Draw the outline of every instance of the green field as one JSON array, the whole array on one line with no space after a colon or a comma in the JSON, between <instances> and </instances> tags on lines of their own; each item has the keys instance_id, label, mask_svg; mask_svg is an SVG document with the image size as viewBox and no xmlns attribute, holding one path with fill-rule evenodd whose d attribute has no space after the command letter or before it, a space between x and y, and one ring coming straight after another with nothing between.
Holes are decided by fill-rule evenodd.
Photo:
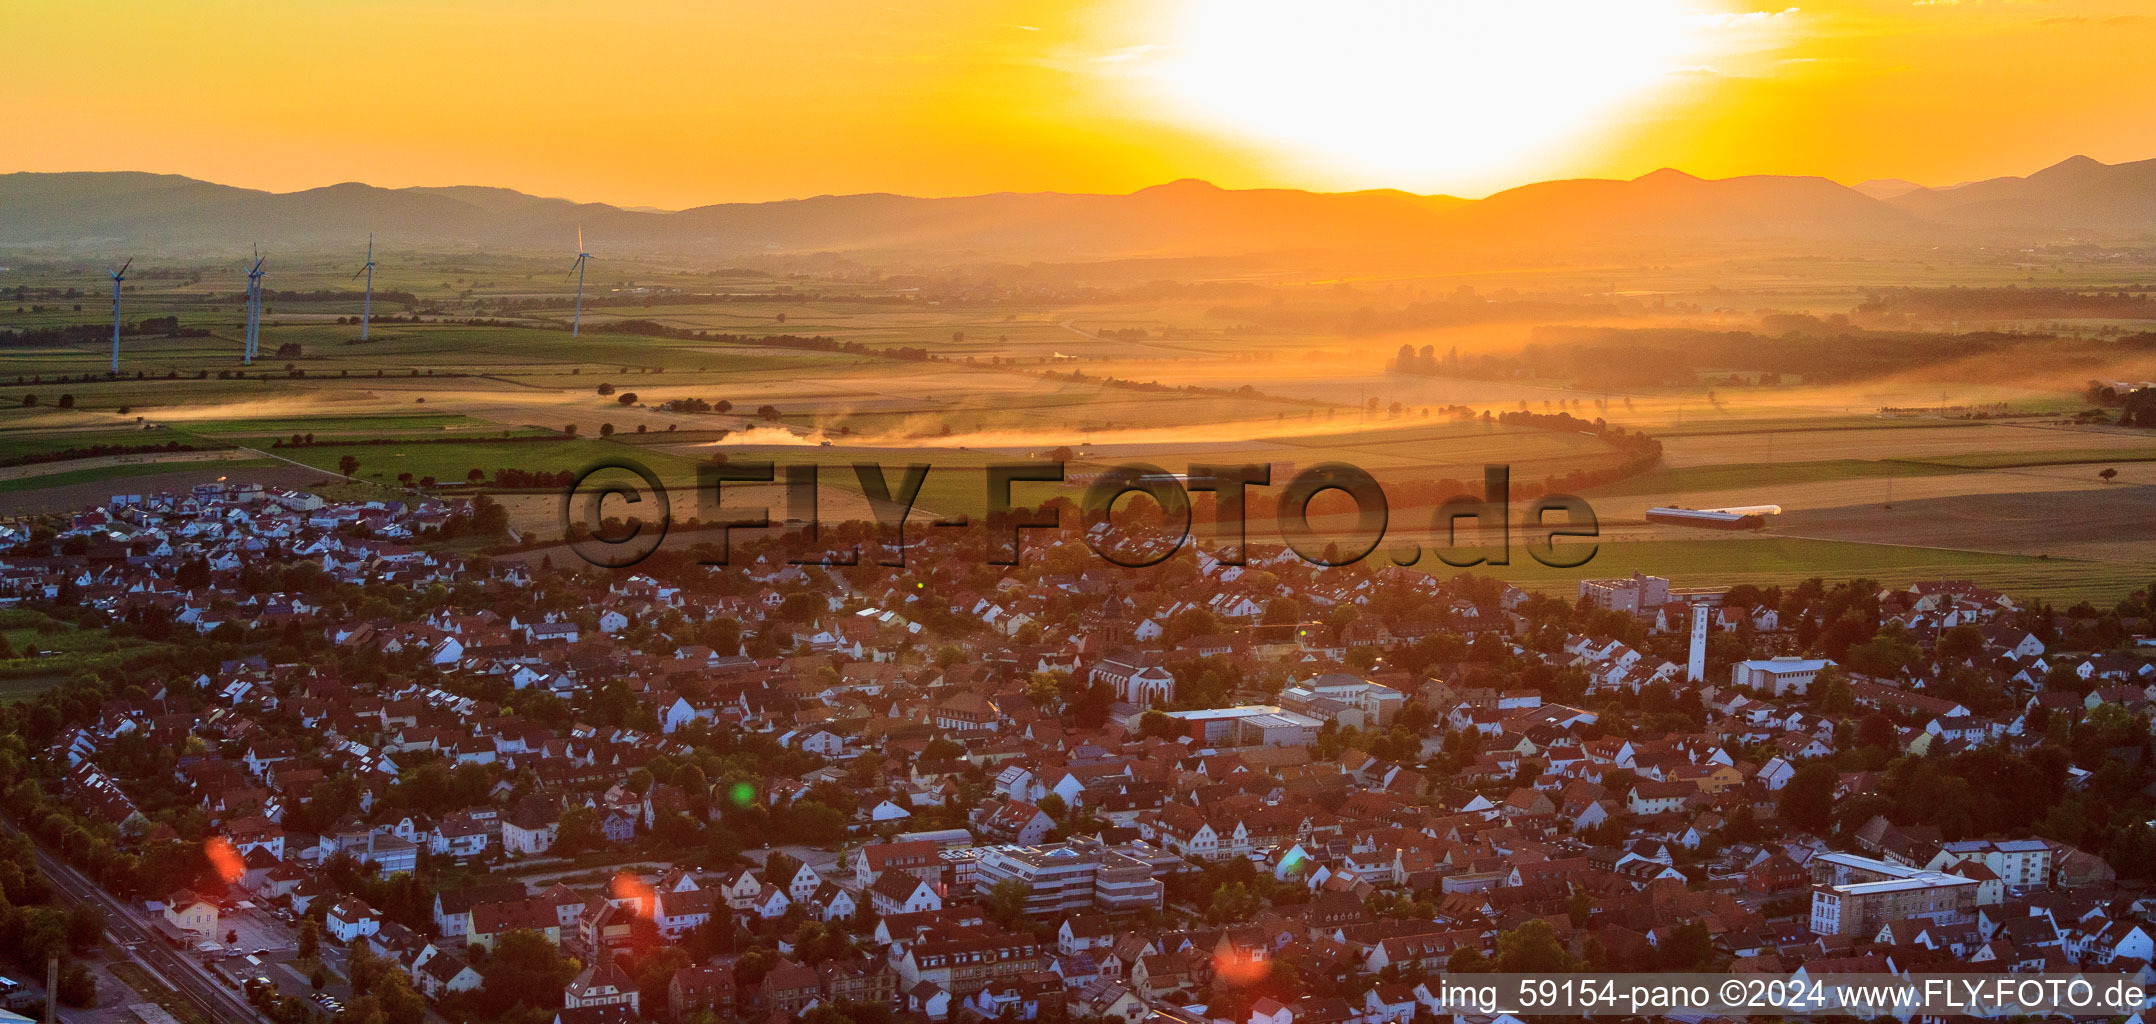
<instances>
[{"instance_id":1,"label":"green field","mask_svg":"<svg viewBox=\"0 0 2156 1024\"><path fill-rule=\"evenodd\" d=\"M1941 467L1949 471L1965 469L2000 469L2055 465L2144 462L2156 460L2156 449L2105 449L2089 448L2027 452L1990 452L1928 457L1922 459L1894 460L1900 465Z\"/></svg>"},{"instance_id":2,"label":"green field","mask_svg":"<svg viewBox=\"0 0 2156 1024\"><path fill-rule=\"evenodd\" d=\"M199 448L222 448L224 443L162 430L122 429L87 429L43 432L22 430L0 432L0 466L16 460L78 449L86 450L96 446L138 446L159 445L174 442Z\"/></svg>"},{"instance_id":3,"label":"green field","mask_svg":"<svg viewBox=\"0 0 2156 1024\"><path fill-rule=\"evenodd\" d=\"M0 493L18 493L80 484L95 483L190 470L205 471L234 471L278 466L276 460L257 458L234 458L182 463L156 462L111 466L87 469L64 469L69 463L52 463L37 468L51 467L54 471L14 479L0 480Z\"/></svg>"},{"instance_id":4,"label":"green field","mask_svg":"<svg viewBox=\"0 0 2156 1024\"><path fill-rule=\"evenodd\" d=\"M146 646L146 640L114 638L103 631L84 631L39 613L22 609L0 610L0 636L4 636L15 656L0 662L0 702L29 698L81 671L95 669L117 661Z\"/></svg>"},{"instance_id":5,"label":"green field","mask_svg":"<svg viewBox=\"0 0 2156 1024\"><path fill-rule=\"evenodd\" d=\"M464 486L470 471L476 468L490 477L505 467L537 472L578 472L602 460L633 455L670 483L694 480L694 461L667 452L647 451L631 452L608 440L578 438L540 441L484 441L414 444L353 444L286 447L275 452L282 457L332 472L341 472L340 461L348 455L360 463L354 478L394 483L400 475L410 473L415 480L432 476L442 486Z\"/></svg>"}]
</instances>

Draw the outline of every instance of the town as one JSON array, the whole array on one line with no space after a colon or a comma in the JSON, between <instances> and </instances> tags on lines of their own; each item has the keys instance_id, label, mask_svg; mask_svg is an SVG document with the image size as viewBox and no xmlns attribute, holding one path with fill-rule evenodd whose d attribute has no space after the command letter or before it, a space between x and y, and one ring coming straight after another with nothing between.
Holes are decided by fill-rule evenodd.
<instances>
[{"instance_id":1,"label":"town","mask_svg":"<svg viewBox=\"0 0 2156 1024\"><path fill-rule=\"evenodd\" d=\"M490 498L327 501L306 491L218 482L0 526L0 626L19 638L0 664L73 658L66 681L0 710L0 948L13 951L11 1004L37 1003L49 961L68 1021L623 1024L634 1021L1161 1021L1167 1024L1384 1024L1455 1017L1440 994L1482 972L1719 971L1784 974L2106 970L2156 981L2149 751L2156 591L2062 609L1950 579L1904 586L1826 579L1787 588L1633 573L1550 595L1467 573L1446 579L1394 566L1315 567L1287 551L1190 552L1143 571L1093 558L1076 532L1034 532L1017 567L980 564L935 534L912 542L905 567L797 565L782 544L738 538L731 566L662 553L628 571L478 552L505 524Z\"/></svg>"}]
</instances>

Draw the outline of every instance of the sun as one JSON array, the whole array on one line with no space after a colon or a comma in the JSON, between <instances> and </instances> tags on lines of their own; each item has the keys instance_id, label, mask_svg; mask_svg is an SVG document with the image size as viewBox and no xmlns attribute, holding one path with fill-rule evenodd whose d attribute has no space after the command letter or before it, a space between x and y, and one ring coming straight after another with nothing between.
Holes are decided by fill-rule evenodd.
<instances>
[{"instance_id":1,"label":"sun","mask_svg":"<svg viewBox=\"0 0 2156 1024\"><path fill-rule=\"evenodd\" d=\"M1500 187L1574 154L1700 72L1716 51L1714 27L1728 17L1674 0L1186 0L1162 14L1161 44L1148 47L1127 73L1162 115L1176 123L1250 144L1290 168L1335 186L1467 191Z\"/></svg>"}]
</instances>

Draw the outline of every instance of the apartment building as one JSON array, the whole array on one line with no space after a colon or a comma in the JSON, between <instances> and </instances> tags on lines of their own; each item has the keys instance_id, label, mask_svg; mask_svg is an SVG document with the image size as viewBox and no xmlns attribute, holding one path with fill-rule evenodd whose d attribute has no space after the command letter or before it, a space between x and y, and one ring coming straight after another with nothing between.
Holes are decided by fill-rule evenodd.
<instances>
[{"instance_id":1,"label":"apartment building","mask_svg":"<svg viewBox=\"0 0 2156 1024\"><path fill-rule=\"evenodd\" d=\"M1000 846L986 848L974 869L974 887L985 897L999 884L1010 880L1026 887L1026 910L1029 916L1051 918L1073 911L1097 909L1112 913L1161 908L1165 889L1146 862L1095 842L1079 842L1038 846Z\"/></svg>"},{"instance_id":2,"label":"apartment building","mask_svg":"<svg viewBox=\"0 0 2156 1024\"><path fill-rule=\"evenodd\" d=\"M1842 853L1821 853L1810 860L1813 883L1810 929L1816 935L1871 935L1889 922L1915 920L1951 925L1972 920L1980 883L1974 879Z\"/></svg>"}]
</instances>

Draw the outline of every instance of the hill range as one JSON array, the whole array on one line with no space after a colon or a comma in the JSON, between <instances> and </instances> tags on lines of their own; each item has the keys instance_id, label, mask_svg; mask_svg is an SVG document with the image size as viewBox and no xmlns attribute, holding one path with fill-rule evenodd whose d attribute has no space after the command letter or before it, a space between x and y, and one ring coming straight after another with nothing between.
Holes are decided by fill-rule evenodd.
<instances>
[{"instance_id":1,"label":"hill range","mask_svg":"<svg viewBox=\"0 0 2156 1024\"><path fill-rule=\"evenodd\" d=\"M1284 189L1229 190L1191 179L1121 194L1005 193L949 198L863 194L653 211L534 196L508 189L476 186L383 188L353 182L281 194L175 176L126 171L0 174L0 247L46 250L201 251L267 243L283 247L344 246L371 232L390 245L562 250L581 228L594 250L618 253L911 252L1042 259L1345 250L1396 252L1541 248L1625 240L1823 242L1917 244L2156 241L2156 159L2109 165L2078 156L2031 174L1932 189L1894 180L1848 187L1820 177L1758 175L1709 180L1666 168L1631 180L1575 179L1528 184L1477 200L1385 190L1328 194Z\"/></svg>"}]
</instances>

